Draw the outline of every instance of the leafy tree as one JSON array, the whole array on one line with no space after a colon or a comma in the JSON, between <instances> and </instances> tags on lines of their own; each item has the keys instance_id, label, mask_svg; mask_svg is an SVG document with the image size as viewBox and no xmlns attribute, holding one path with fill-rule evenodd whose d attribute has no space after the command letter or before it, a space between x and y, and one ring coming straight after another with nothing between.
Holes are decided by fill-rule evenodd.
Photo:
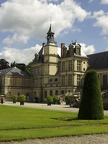
<instances>
[{"instance_id":1,"label":"leafy tree","mask_svg":"<svg viewBox=\"0 0 108 144\"><path fill-rule=\"evenodd\" d=\"M15 60L12 64L11 62L11 67L16 67L20 69L28 74L30 74L31 66L32 62L30 62L26 65L23 63L16 63Z\"/></svg>"},{"instance_id":2,"label":"leafy tree","mask_svg":"<svg viewBox=\"0 0 108 144\"><path fill-rule=\"evenodd\" d=\"M0 70L9 68L10 66L9 67L9 62L4 59L0 59Z\"/></svg>"},{"instance_id":3,"label":"leafy tree","mask_svg":"<svg viewBox=\"0 0 108 144\"><path fill-rule=\"evenodd\" d=\"M25 67L25 72L29 74L30 74L31 66L32 62L29 62Z\"/></svg>"},{"instance_id":4,"label":"leafy tree","mask_svg":"<svg viewBox=\"0 0 108 144\"><path fill-rule=\"evenodd\" d=\"M100 85L97 73L95 70L88 70L85 76L83 88L81 100L80 106L78 114L78 118L81 119L103 119L104 117L103 109L103 105L101 93Z\"/></svg>"},{"instance_id":5,"label":"leafy tree","mask_svg":"<svg viewBox=\"0 0 108 144\"><path fill-rule=\"evenodd\" d=\"M11 67L17 67L17 63L14 61L15 62L11 63Z\"/></svg>"}]
</instances>

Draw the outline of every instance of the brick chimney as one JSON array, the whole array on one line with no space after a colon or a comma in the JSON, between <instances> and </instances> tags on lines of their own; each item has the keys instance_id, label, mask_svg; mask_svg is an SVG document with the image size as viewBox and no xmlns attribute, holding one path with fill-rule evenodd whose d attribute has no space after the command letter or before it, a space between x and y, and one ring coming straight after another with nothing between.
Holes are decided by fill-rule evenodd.
<instances>
[{"instance_id":1,"label":"brick chimney","mask_svg":"<svg viewBox=\"0 0 108 144\"><path fill-rule=\"evenodd\" d=\"M64 53L63 54L65 43L61 43L61 57L63 57Z\"/></svg>"}]
</instances>

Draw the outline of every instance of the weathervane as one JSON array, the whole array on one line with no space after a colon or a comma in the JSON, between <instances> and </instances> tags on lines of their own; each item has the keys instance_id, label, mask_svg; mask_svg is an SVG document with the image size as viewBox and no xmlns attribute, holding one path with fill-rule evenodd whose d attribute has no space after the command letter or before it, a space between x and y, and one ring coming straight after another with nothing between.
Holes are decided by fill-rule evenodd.
<instances>
[{"instance_id":1,"label":"weathervane","mask_svg":"<svg viewBox=\"0 0 108 144\"><path fill-rule=\"evenodd\" d=\"M50 17L50 26L52 23L52 17Z\"/></svg>"}]
</instances>

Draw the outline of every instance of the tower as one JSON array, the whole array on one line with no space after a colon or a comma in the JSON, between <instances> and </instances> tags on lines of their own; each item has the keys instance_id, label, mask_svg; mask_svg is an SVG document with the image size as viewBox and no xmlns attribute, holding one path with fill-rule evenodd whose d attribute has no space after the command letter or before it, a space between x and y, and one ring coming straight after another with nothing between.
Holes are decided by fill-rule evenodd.
<instances>
[{"instance_id":1,"label":"tower","mask_svg":"<svg viewBox=\"0 0 108 144\"><path fill-rule=\"evenodd\" d=\"M47 31L47 44L54 43L54 32L52 32L51 27L51 23L50 26L48 33Z\"/></svg>"},{"instance_id":2,"label":"tower","mask_svg":"<svg viewBox=\"0 0 108 144\"><path fill-rule=\"evenodd\" d=\"M57 71L58 59L58 55L57 50L58 48L54 40L54 32L52 32L51 27L51 23L48 31L47 34L47 43L44 47L44 63L46 64L46 68L45 71L46 75L55 75Z\"/></svg>"}]
</instances>

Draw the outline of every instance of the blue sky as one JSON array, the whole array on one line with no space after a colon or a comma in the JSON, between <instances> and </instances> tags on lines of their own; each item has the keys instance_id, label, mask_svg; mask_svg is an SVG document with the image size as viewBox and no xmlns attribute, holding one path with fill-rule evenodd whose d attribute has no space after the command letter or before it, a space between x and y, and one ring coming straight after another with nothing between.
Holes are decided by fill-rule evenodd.
<instances>
[{"instance_id":1,"label":"blue sky","mask_svg":"<svg viewBox=\"0 0 108 144\"><path fill-rule=\"evenodd\" d=\"M85 54L89 54L101 52L108 50L108 0L79 0L0 0L0 58L3 58L10 62L10 63L15 61L20 62L28 63L34 58L34 54L39 51L43 42L46 42L46 34L49 28L50 22L52 25L52 29L55 33L55 42L56 40L59 48L62 41L68 46L71 42L75 40L80 43Z\"/></svg>"}]
</instances>

